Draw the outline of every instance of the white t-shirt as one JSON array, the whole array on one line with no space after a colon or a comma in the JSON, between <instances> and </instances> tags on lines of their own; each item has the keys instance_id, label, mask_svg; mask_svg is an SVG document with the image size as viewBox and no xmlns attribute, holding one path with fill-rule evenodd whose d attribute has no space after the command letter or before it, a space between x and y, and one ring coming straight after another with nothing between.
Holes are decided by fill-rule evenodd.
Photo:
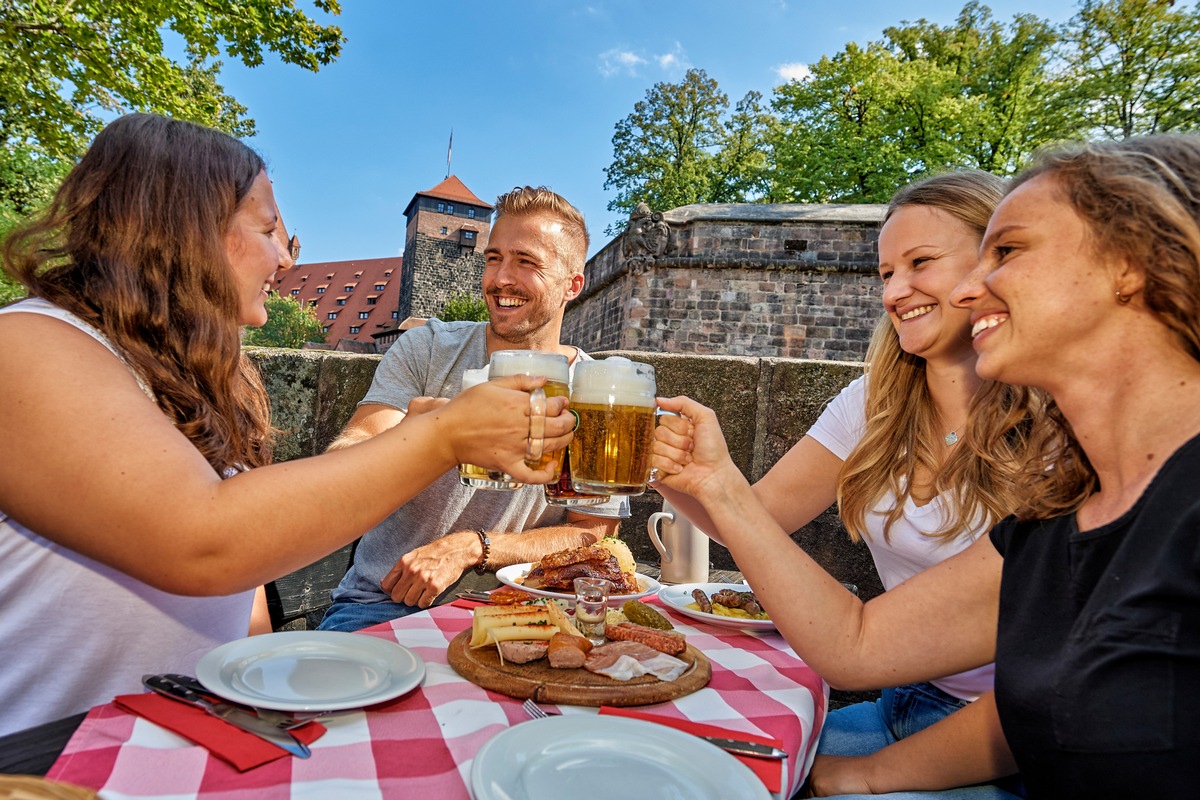
<instances>
[{"instance_id":1,"label":"white t-shirt","mask_svg":"<svg viewBox=\"0 0 1200 800\"><path fill-rule=\"evenodd\" d=\"M57 544L30 530L0 511L0 736L81 712L121 694L141 693L141 675L168 671L192 674L200 657L218 645L247 636L254 592L221 597L183 597L159 591L125 574ZM116 355L116 351L102 334L75 316L40 299L29 299L0 310L0 314L22 312L36 313L60 319L93 336ZM62 501L70 504L72 492L64 486Z\"/></svg>"},{"instance_id":2,"label":"white t-shirt","mask_svg":"<svg viewBox=\"0 0 1200 800\"><path fill-rule=\"evenodd\" d=\"M904 513L890 528L888 542L884 539L883 530L887 512L895 506L896 497L888 491L866 516L865 522L869 535L865 539L885 589L889 590L927 568L962 551L988 530L982 523L948 541L930 536L942 527L949 509L947 499L940 495L919 507L910 497L905 500ZM844 462L865 433L867 378L863 376L852 382L839 393L808 432L810 436ZM973 700L992 688L994 668L990 665L930 682L959 699Z\"/></svg>"}]
</instances>

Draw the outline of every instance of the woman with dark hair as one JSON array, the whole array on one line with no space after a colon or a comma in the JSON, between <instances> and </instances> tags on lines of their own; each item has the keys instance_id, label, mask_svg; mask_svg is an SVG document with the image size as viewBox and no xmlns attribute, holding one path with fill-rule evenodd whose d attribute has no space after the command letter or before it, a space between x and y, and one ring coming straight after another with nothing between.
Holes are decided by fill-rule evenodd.
<instances>
[{"instance_id":1,"label":"woman with dark hair","mask_svg":"<svg viewBox=\"0 0 1200 800\"><path fill-rule=\"evenodd\" d=\"M890 590L917 573L962 551L1018 506L1013 480L1016 464L1026 459L1027 435L1041 400L1030 391L979 379L975 373L968 311L952 306L949 293L977 264L979 245L992 212L1003 195L1004 181L985 172L967 171L938 175L905 187L894 196L885 213L878 244L883 311L867 352L865 374L834 398L811 429L753 487L754 494L784 531L802 527L837 500L842 521L853 541L865 540L885 589ZM884 689L881 699L832 711L825 720L813 774L817 784L836 782L830 772L866 774L878 758L847 761L844 757L868 757L964 708L992 691L993 671L991 664L961 673ZM969 446L977 425L984 419L1005 425L1014 433L999 447L984 452ZM708 531L705 511L692 499L660 484L657 489ZM969 788L955 795L976 800L1014 797L1009 791L991 785Z\"/></svg>"},{"instance_id":2,"label":"woman with dark hair","mask_svg":"<svg viewBox=\"0 0 1200 800\"><path fill-rule=\"evenodd\" d=\"M1019 507L969 548L863 606L788 540L731 463L713 412L683 397L660 402L690 419L691 426L666 419L657 436L655 462L663 482L698 499L792 647L835 686L865 688L947 674L996 661L995 705L974 704L971 727L940 755L940 769L896 758L889 780L903 782L921 774L929 790L994 777L1015 757L1031 798L1192 797L1200 777L1200 622L1200 305L1200 136L1155 136L1054 150L1015 180L989 222L978 267L950 294L953 304L969 310L980 378L1040 388L1052 396L1046 429L1014 476ZM1001 424L977 424L973 446L988 451L1008 437Z\"/></svg>"},{"instance_id":3,"label":"woman with dark hair","mask_svg":"<svg viewBox=\"0 0 1200 800\"><path fill-rule=\"evenodd\" d=\"M346 451L270 466L270 427L264 387L240 348L241 326L265 323L265 301L276 272L292 264L280 237L273 191L259 156L232 137L194 124L136 113L108 124L66 179L45 213L9 237L4 248L4 268L28 287L30 297L0 310L0 442L0 608L1 695L5 705L0 734L79 712L139 686L143 672L191 671L204 651L247 634L253 587L310 563L354 539L456 463L482 463L533 483L558 477L524 466L531 416L528 379L503 381L476 388L444 405L427 402L396 428ZM567 443L572 420L560 399L547 401L546 447Z\"/></svg>"}]
</instances>

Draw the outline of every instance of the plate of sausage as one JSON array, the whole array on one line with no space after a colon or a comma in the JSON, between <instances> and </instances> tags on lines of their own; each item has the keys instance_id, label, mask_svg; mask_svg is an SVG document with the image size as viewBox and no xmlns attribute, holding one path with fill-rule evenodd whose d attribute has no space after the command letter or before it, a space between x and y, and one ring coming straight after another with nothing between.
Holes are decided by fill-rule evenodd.
<instances>
[{"instance_id":1,"label":"plate of sausage","mask_svg":"<svg viewBox=\"0 0 1200 800\"><path fill-rule=\"evenodd\" d=\"M775 631L776 626L759 604L747 585L741 584L717 583L690 583L664 586L658 592L659 599L670 611L695 620L723 627L760 631Z\"/></svg>"}]
</instances>

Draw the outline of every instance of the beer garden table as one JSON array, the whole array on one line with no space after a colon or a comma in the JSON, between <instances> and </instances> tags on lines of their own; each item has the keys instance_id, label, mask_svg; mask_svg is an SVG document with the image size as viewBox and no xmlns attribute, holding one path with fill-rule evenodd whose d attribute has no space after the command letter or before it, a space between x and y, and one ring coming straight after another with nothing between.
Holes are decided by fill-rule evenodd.
<instances>
[{"instance_id":1,"label":"beer garden table","mask_svg":"<svg viewBox=\"0 0 1200 800\"><path fill-rule=\"evenodd\" d=\"M469 798L470 767L478 749L495 735L527 719L518 700L482 689L459 676L447 663L447 644L470 624L471 611L448 604L364 630L363 634L396 641L422 657L428 670L421 686L398 699L326 719L327 733L313 744L310 760L284 758L243 773L173 733L108 704L92 709L48 774L48 778L95 788L102 796L195 798L249 796L264 798L427 796L442 799ZM672 621L711 662L714 676L706 688L672 701L637 708L641 711L779 739L790 757L782 762L782 790L774 797L785 800L799 788L812 762L828 699L828 686L793 653L778 633L746 632L673 617ZM595 714L596 709L563 705L562 713Z\"/></svg>"}]
</instances>

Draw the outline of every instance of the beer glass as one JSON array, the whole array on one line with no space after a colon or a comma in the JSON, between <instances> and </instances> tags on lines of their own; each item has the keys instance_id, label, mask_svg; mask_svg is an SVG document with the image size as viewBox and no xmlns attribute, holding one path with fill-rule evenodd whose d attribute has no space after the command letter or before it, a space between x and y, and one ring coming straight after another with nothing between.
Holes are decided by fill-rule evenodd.
<instances>
[{"instance_id":1,"label":"beer glass","mask_svg":"<svg viewBox=\"0 0 1200 800\"><path fill-rule=\"evenodd\" d=\"M570 445L563 455L563 465L558 482L546 484L544 490L546 502L550 505L563 506L583 506L594 505L606 502L610 497L606 494L602 495L585 493L575 490L573 485L570 467Z\"/></svg>"},{"instance_id":2,"label":"beer glass","mask_svg":"<svg viewBox=\"0 0 1200 800\"><path fill-rule=\"evenodd\" d=\"M514 490L524 485L515 481L504 472L469 464L460 464L458 469L460 483L467 487L506 491ZM465 391L488 380L489 367L484 367L479 369L469 369L464 372L461 390Z\"/></svg>"},{"instance_id":3,"label":"beer glass","mask_svg":"<svg viewBox=\"0 0 1200 800\"><path fill-rule=\"evenodd\" d=\"M651 449L656 418L656 386L653 366L617 356L602 360L581 362L576 365L572 383L571 408L578 422L570 448L572 483L577 491L597 494L636 495L645 492L649 473Z\"/></svg>"},{"instance_id":4,"label":"beer glass","mask_svg":"<svg viewBox=\"0 0 1200 800\"><path fill-rule=\"evenodd\" d=\"M547 378L543 390L547 398L558 396L567 397L569 393L569 361L563 354L529 350L503 350L492 353L489 369L489 380L515 375L540 376ZM532 469L550 468L554 472L560 472L564 450L542 452L539 458L525 462Z\"/></svg>"}]
</instances>

